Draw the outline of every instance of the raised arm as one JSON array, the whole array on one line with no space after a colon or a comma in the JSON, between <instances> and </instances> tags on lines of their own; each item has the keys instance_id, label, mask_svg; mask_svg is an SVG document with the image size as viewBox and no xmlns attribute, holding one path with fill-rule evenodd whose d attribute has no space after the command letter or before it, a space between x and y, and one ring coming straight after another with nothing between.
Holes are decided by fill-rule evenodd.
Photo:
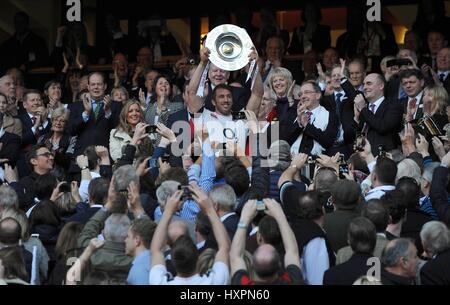
<instances>
[{"instance_id":1,"label":"raised arm","mask_svg":"<svg viewBox=\"0 0 450 305\"><path fill-rule=\"evenodd\" d=\"M163 251L163 248L166 244L167 232L168 226L173 215L178 208L181 203L181 197L183 193L181 190L178 190L168 199L161 219L154 233L150 249L152 255L151 264L152 262L152 267L158 265L165 265L165 259Z\"/></svg>"},{"instance_id":2,"label":"raised arm","mask_svg":"<svg viewBox=\"0 0 450 305\"><path fill-rule=\"evenodd\" d=\"M272 199L267 198L263 200L265 204L266 208L266 214L273 217L276 221L280 230L285 250L284 263L285 267L292 265L297 265L300 269L300 260L298 246L295 236L279 203Z\"/></svg>"},{"instance_id":3,"label":"raised arm","mask_svg":"<svg viewBox=\"0 0 450 305\"><path fill-rule=\"evenodd\" d=\"M234 236L231 246L230 253L230 261L231 275L234 275L237 271L242 270L247 270L247 268L244 259L245 248L247 236L247 228L251 223L253 219L256 215L256 200L249 200L244 206L241 215L239 224Z\"/></svg>"},{"instance_id":4,"label":"raised arm","mask_svg":"<svg viewBox=\"0 0 450 305\"><path fill-rule=\"evenodd\" d=\"M196 93L200 85L201 78L204 70L207 65L209 58L210 51L206 48L202 48L200 51L200 62L197 67L193 74L188 86L188 90L192 90L191 100L192 104L192 108L199 109L201 108L204 102L204 97L197 97Z\"/></svg>"},{"instance_id":5,"label":"raised arm","mask_svg":"<svg viewBox=\"0 0 450 305\"><path fill-rule=\"evenodd\" d=\"M216 240L218 245L218 250L215 257L215 262L222 262L229 266L229 260L230 242L228 234L223 224L220 220L213 206L213 202L201 188L190 184L189 189L191 190L193 199L196 201L208 217L211 223L212 229Z\"/></svg>"}]
</instances>

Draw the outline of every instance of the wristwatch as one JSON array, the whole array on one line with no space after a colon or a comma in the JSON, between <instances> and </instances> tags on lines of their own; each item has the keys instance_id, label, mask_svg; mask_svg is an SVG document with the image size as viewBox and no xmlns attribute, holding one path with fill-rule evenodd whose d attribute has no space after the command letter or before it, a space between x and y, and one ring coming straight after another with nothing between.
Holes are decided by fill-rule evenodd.
<instances>
[{"instance_id":1,"label":"wristwatch","mask_svg":"<svg viewBox=\"0 0 450 305\"><path fill-rule=\"evenodd\" d=\"M247 224L243 221L239 221L238 225L237 227L241 229L246 229L248 228Z\"/></svg>"}]
</instances>

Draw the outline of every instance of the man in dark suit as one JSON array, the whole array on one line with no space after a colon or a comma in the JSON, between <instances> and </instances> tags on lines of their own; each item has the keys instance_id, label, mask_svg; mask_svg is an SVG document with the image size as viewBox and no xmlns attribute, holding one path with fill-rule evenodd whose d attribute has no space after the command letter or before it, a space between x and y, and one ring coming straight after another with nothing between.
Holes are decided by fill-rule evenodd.
<instances>
[{"instance_id":1,"label":"man in dark suit","mask_svg":"<svg viewBox=\"0 0 450 305\"><path fill-rule=\"evenodd\" d=\"M109 147L109 139L110 131L117 126L119 119L120 112L122 107L120 103L111 101L109 97L105 97L106 83L103 75L98 72L94 72L89 75L88 82L88 87L89 93L84 96L83 100L72 104L70 108L69 130L71 135L78 137L74 152L75 157L83 153L86 147L93 145L97 145ZM77 172L78 170L74 163L72 164L70 172Z\"/></svg>"},{"instance_id":2,"label":"man in dark suit","mask_svg":"<svg viewBox=\"0 0 450 305\"><path fill-rule=\"evenodd\" d=\"M371 221L363 217L357 217L350 222L348 229L348 237L349 243L354 253L350 260L344 263L331 268L325 272L323 282L324 285L351 285L360 277L367 274L368 271L371 266L367 261L374 255L372 255L376 242L376 230Z\"/></svg>"},{"instance_id":3,"label":"man in dark suit","mask_svg":"<svg viewBox=\"0 0 450 305\"><path fill-rule=\"evenodd\" d=\"M30 150L33 145L37 144L39 138L49 132L51 128L51 124L48 118L48 112L43 103L41 95L39 91L31 89L24 92L23 105L24 109L19 112L19 118L22 124L22 139L20 156L18 162L18 172L20 177L24 177L30 173L30 169L26 165L25 157L26 153Z\"/></svg>"},{"instance_id":4,"label":"man in dark suit","mask_svg":"<svg viewBox=\"0 0 450 305\"><path fill-rule=\"evenodd\" d=\"M437 75L441 83L442 83L447 92L450 94L450 76L449 78L450 70L450 49L449 47L445 47L438 52L437 57L437 70L438 68Z\"/></svg>"},{"instance_id":5,"label":"man in dark suit","mask_svg":"<svg viewBox=\"0 0 450 305\"><path fill-rule=\"evenodd\" d=\"M381 260L383 267L381 271L381 280L383 285L410 285L414 284L414 278L416 277L419 260L416 247L409 239L402 238L398 238L390 241L386 246L383 252Z\"/></svg>"},{"instance_id":6,"label":"man in dark suit","mask_svg":"<svg viewBox=\"0 0 450 305\"><path fill-rule=\"evenodd\" d=\"M280 138L287 141L291 146L291 152L296 154L300 152L311 155L319 155L324 153L326 149L330 148L333 144L336 138L337 132L337 122L336 113L332 111L330 112L320 105L320 101L322 94L319 86L314 83L305 83L301 86L300 93L301 97L297 109L297 118L288 122L284 121L280 122Z\"/></svg>"},{"instance_id":7,"label":"man in dark suit","mask_svg":"<svg viewBox=\"0 0 450 305\"><path fill-rule=\"evenodd\" d=\"M345 158L348 159L352 153L353 145L356 135L355 129L349 124L353 119L354 115L353 108L353 102L350 97L354 98L355 90L344 90L341 80L345 72L345 65L334 65L331 71L331 82L333 89L333 93L328 96L324 96L321 102L328 111L336 114L338 129L337 137L332 147L327 150L327 155L334 155L338 152L345 155ZM346 85L350 86L348 81Z\"/></svg>"},{"instance_id":8,"label":"man in dark suit","mask_svg":"<svg viewBox=\"0 0 450 305\"><path fill-rule=\"evenodd\" d=\"M408 122L412 120L419 119L423 117L423 99L424 77L420 70L412 69L408 69L400 72L399 76L402 87L407 96L399 100L403 108L403 111L406 116L405 118Z\"/></svg>"},{"instance_id":9,"label":"man in dark suit","mask_svg":"<svg viewBox=\"0 0 450 305\"><path fill-rule=\"evenodd\" d=\"M432 258L420 269L421 284L426 285L450 285L450 264L448 263L450 259L450 231L444 223L436 221L431 221L424 225L420 233L426 256Z\"/></svg>"},{"instance_id":10,"label":"man in dark suit","mask_svg":"<svg viewBox=\"0 0 450 305\"><path fill-rule=\"evenodd\" d=\"M226 184L222 184L214 187L210 190L209 195L214 204L214 207L219 218L226 230L231 241L232 240L236 231L239 220L238 215L234 211L236 200L236 195L232 187ZM205 243L205 248L214 247L212 248L217 248L217 243L211 231Z\"/></svg>"},{"instance_id":11,"label":"man in dark suit","mask_svg":"<svg viewBox=\"0 0 450 305\"><path fill-rule=\"evenodd\" d=\"M383 145L385 150L389 151L397 148L400 142L398 135L402 126L402 109L401 104L396 101L388 100L384 97L384 93L385 81L382 75L374 73L367 75L364 81L364 95L358 94L354 100L354 111L355 115L353 124L355 129L366 135L371 145L373 155L378 155L379 151L379 145Z\"/></svg>"},{"instance_id":12,"label":"man in dark suit","mask_svg":"<svg viewBox=\"0 0 450 305\"><path fill-rule=\"evenodd\" d=\"M88 189L89 201L89 206L84 209L78 211L73 215L66 220L66 222L74 221L82 224L86 224L91 217L100 209L101 209L106 201L108 194L109 184L110 184L109 180L105 178L100 177L94 179L90 181Z\"/></svg>"}]
</instances>

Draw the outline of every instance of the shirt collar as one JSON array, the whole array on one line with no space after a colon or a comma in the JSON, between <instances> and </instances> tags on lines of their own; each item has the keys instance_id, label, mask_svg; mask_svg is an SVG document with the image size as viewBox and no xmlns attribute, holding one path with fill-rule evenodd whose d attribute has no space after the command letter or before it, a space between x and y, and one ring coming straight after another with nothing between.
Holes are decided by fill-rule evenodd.
<instances>
[{"instance_id":1,"label":"shirt collar","mask_svg":"<svg viewBox=\"0 0 450 305\"><path fill-rule=\"evenodd\" d=\"M2 138L5 133L5 131L3 127L1 127L0 132L0 138Z\"/></svg>"},{"instance_id":2,"label":"shirt collar","mask_svg":"<svg viewBox=\"0 0 450 305\"><path fill-rule=\"evenodd\" d=\"M423 94L423 90L421 91L414 97L413 98L409 97L408 98L408 102L414 98L416 99L416 103L417 102L421 101Z\"/></svg>"},{"instance_id":3,"label":"shirt collar","mask_svg":"<svg viewBox=\"0 0 450 305\"><path fill-rule=\"evenodd\" d=\"M382 96L373 103L371 103L375 105L375 111L376 111L384 100L385 98L386 97Z\"/></svg>"},{"instance_id":4,"label":"shirt collar","mask_svg":"<svg viewBox=\"0 0 450 305\"><path fill-rule=\"evenodd\" d=\"M235 212L231 212L229 213L228 213L224 215L221 217L220 216L220 221L223 222L228 218L232 216L232 215L236 215L236 214Z\"/></svg>"}]
</instances>

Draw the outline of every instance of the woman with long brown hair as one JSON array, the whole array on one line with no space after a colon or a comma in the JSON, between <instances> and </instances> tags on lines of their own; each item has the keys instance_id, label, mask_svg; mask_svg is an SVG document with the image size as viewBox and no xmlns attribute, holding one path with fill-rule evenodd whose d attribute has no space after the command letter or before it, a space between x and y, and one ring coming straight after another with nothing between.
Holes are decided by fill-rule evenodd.
<instances>
[{"instance_id":1,"label":"woman with long brown hair","mask_svg":"<svg viewBox=\"0 0 450 305\"><path fill-rule=\"evenodd\" d=\"M134 162L137 158L150 156L153 150L152 144L145 127L150 126L144 122L144 116L139 101L129 100L124 106L119 117L119 124L116 129L111 130L110 137L109 148L111 156L114 162L124 157L130 158Z\"/></svg>"}]
</instances>

